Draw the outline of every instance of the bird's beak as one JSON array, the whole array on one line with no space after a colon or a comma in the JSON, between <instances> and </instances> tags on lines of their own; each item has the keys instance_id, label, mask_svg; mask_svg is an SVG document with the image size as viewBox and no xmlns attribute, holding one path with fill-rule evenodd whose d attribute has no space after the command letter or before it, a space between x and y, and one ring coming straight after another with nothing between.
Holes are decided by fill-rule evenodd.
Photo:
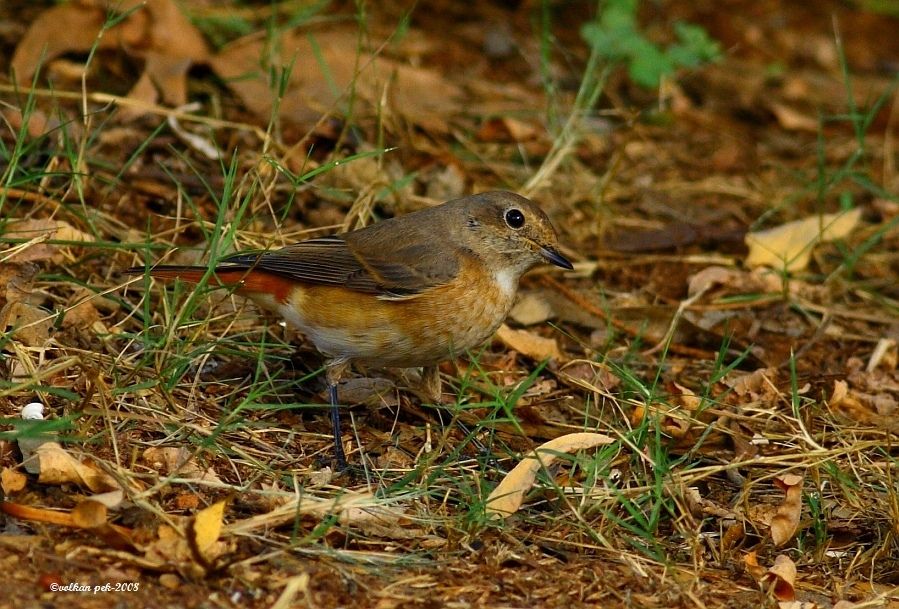
<instances>
[{"instance_id":1,"label":"bird's beak","mask_svg":"<svg viewBox=\"0 0 899 609\"><path fill-rule=\"evenodd\" d=\"M541 255L549 262L552 264L568 270L573 270L574 268L570 261L555 249L548 246L544 246L540 248Z\"/></svg>"}]
</instances>

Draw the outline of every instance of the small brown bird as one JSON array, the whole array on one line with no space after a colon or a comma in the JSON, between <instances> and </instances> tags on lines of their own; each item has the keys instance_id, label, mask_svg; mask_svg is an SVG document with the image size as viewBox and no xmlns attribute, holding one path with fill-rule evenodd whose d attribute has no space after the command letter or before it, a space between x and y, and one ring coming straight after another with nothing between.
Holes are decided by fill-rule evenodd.
<instances>
[{"instance_id":1,"label":"small brown bird","mask_svg":"<svg viewBox=\"0 0 899 609\"><path fill-rule=\"evenodd\" d=\"M236 293L246 296L298 328L329 360L327 367L336 459L339 467L346 466L341 436L336 382L351 363L380 367L432 366L479 346L497 330L512 306L521 275L543 260L569 270L573 265L558 251L557 235L546 214L530 200L510 192L498 191L460 198L435 207L392 218L355 231L304 241L275 250L235 254L222 259L213 270L217 283L235 286ZM152 277L198 282L207 272L206 266L156 266L147 270ZM142 274L146 269L137 266L125 272Z\"/></svg>"}]
</instances>

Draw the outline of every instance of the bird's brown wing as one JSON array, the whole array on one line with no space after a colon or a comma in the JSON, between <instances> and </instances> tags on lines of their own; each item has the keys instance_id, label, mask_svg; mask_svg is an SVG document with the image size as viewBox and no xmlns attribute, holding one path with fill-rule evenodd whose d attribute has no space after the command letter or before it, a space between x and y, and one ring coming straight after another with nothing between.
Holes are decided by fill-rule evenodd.
<instances>
[{"instance_id":1,"label":"bird's brown wing","mask_svg":"<svg viewBox=\"0 0 899 609\"><path fill-rule=\"evenodd\" d=\"M310 284L342 286L358 292L374 294L384 298L410 298L449 281L458 274L459 260L433 238L423 242L418 239L404 239L408 244L396 243L396 231L383 233L369 230L308 240L279 249L260 253L244 253L231 256L222 261L224 266L262 270Z\"/></svg>"}]
</instances>

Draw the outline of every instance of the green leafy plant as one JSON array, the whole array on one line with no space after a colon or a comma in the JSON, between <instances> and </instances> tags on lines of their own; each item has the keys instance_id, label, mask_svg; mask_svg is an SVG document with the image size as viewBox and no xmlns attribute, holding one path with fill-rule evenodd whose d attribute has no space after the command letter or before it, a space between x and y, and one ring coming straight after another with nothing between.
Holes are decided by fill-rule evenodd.
<instances>
[{"instance_id":1,"label":"green leafy plant","mask_svg":"<svg viewBox=\"0 0 899 609\"><path fill-rule=\"evenodd\" d=\"M599 55L609 61L626 63L631 80L642 86L652 88L658 87L662 77L672 74L679 68L693 68L720 57L720 47L700 25L683 22L674 22L673 27L678 42L663 47L651 41L640 31L637 19L639 0L608 0L601 9L595 20L583 25L581 35Z\"/></svg>"}]
</instances>

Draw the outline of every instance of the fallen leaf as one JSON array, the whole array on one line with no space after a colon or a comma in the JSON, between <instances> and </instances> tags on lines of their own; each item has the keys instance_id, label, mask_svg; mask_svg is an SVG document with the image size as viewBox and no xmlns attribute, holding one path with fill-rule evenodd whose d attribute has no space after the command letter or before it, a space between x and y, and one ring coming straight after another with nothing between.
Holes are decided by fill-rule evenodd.
<instances>
[{"instance_id":1,"label":"fallen leaf","mask_svg":"<svg viewBox=\"0 0 899 609\"><path fill-rule=\"evenodd\" d=\"M79 242L94 242L95 238L91 235L80 230L62 220L38 219L29 219L11 222L4 229L4 235L20 240L30 240L31 244L24 244L14 253L6 258L7 261L21 262L34 262L46 260L56 263L62 263L68 255L68 245L56 245L44 243L49 240Z\"/></svg>"},{"instance_id":2,"label":"fallen leaf","mask_svg":"<svg viewBox=\"0 0 899 609\"><path fill-rule=\"evenodd\" d=\"M746 290L749 283L749 277L746 272L738 269L719 266L709 266L688 277L688 296L694 296L705 292L715 286L719 285L737 290Z\"/></svg>"},{"instance_id":3,"label":"fallen leaf","mask_svg":"<svg viewBox=\"0 0 899 609\"><path fill-rule=\"evenodd\" d=\"M25 486L27 482L27 476L16 470L11 468L4 468L0 474L0 487L2 487L3 493L5 495L13 494L22 490Z\"/></svg>"},{"instance_id":4,"label":"fallen leaf","mask_svg":"<svg viewBox=\"0 0 899 609\"><path fill-rule=\"evenodd\" d=\"M317 519L336 514L343 525L344 513L348 519L359 513L351 510L355 508L376 509L383 507L384 503L382 498L376 497L373 493L347 491L335 498L318 498L305 494L292 501L277 506L269 512L250 517L234 522L224 527L229 535L245 535L256 531L265 530L296 521L298 516L309 516Z\"/></svg>"},{"instance_id":5,"label":"fallen leaf","mask_svg":"<svg viewBox=\"0 0 899 609\"><path fill-rule=\"evenodd\" d=\"M121 505L124 499L124 492L121 488L104 493L93 494L89 499L102 504L109 509L116 509Z\"/></svg>"},{"instance_id":6,"label":"fallen leaf","mask_svg":"<svg viewBox=\"0 0 899 609\"><path fill-rule=\"evenodd\" d=\"M559 362L568 360L561 351L555 339L543 337L529 331L509 328L506 324L502 324L496 333L496 337L508 347L532 359L539 361L547 359L553 359Z\"/></svg>"},{"instance_id":7,"label":"fallen leaf","mask_svg":"<svg viewBox=\"0 0 899 609\"><path fill-rule=\"evenodd\" d=\"M523 502L526 492L533 486L538 472L552 464L558 457L560 453L568 453L614 443L615 439L602 434L583 432L564 435L544 443L512 469L488 497L486 511L489 516L505 518L517 512Z\"/></svg>"},{"instance_id":8,"label":"fallen leaf","mask_svg":"<svg viewBox=\"0 0 899 609\"><path fill-rule=\"evenodd\" d=\"M797 570L794 562L786 555L781 554L776 557L773 566L768 569L765 579L774 582L774 597L780 601L793 601L795 598L795 582L797 574Z\"/></svg>"},{"instance_id":9,"label":"fallen leaf","mask_svg":"<svg viewBox=\"0 0 899 609\"><path fill-rule=\"evenodd\" d=\"M266 40L254 34L231 43L209 61L213 70L238 95L250 111L262 118L269 119L275 104L278 89L270 84L271 72L261 65L261 58L266 56L266 49L280 49L280 55L273 62L275 68L291 66L287 85L277 102L280 118L299 124L315 123L323 114L335 112L342 114L359 116L360 108L346 108L350 98L361 99L366 103L369 115L378 115L383 120L394 114L431 132L444 133L448 131L447 118L460 110L455 100L461 96L461 91L439 74L423 68L405 65L359 48L360 42L357 32L350 28L343 30L318 31L294 30L286 32L276 41Z\"/></svg>"},{"instance_id":10,"label":"fallen leaf","mask_svg":"<svg viewBox=\"0 0 899 609\"><path fill-rule=\"evenodd\" d=\"M757 552L753 550L744 554L743 558L744 566L750 575L757 580L761 580L767 572L758 562Z\"/></svg>"},{"instance_id":11,"label":"fallen leaf","mask_svg":"<svg viewBox=\"0 0 899 609\"><path fill-rule=\"evenodd\" d=\"M11 301L0 310L0 332L20 342L29 347L41 347L46 345L49 339L54 320L54 316L48 312L38 307L25 302L19 302Z\"/></svg>"},{"instance_id":12,"label":"fallen leaf","mask_svg":"<svg viewBox=\"0 0 899 609\"><path fill-rule=\"evenodd\" d=\"M646 406L642 405L636 405L630 416L632 424L638 425L647 417L657 423L663 433L678 441L685 438L690 438L689 434L692 420L689 414L684 412L680 408L664 403L654 403ZM692 438L688 441L692 444Z\"/></svg>"},{"instance_id":13,"label":"fallen leaf","mask_svg":"<svg viewBox=\"0 0 899 609\"><path fill-rule=\"evenodd\" d=\"M41 13L30 26L14 52L11 66L17 81L24 86L30 85L32 77L41 64L66 53L75 52L86 52L92 49L113 49L144 59L143 71L127 97L148 104L154 103L159 95L169 104L180 106L187 102L187 73L192 64L205 62L208 56L206 44L200 33L172 0L127 0L108 7L105 2L89 2L82 0L53 7ZM106 27L110 10L116 11L124 17L110 27ZM139 115L143 111L130 108L125 114L129 116Z\"/></svg>"},{"instance_id":14,"label":"fallen leaf","mask_svg":"<svg viewBox=\"0 0 899 609\"><path fill-rule=\"evenodd\" d=\"M219 501L200 511L195 516L191 528L194 543L197 550L205 560L210 561L215 558L218 554L211 551L220 536L222 529L225 501Z\"/></svg>"},{"instance_id":15,"label":"fallen leaf","mask_svg":"<svg viewBox=\"0 0 899 609\"><path fill-rule=\"evenodd\" d=\"M675 382L673 385L680 393L678 397L682 405L690 411L697 411L703 402L703 399L699 396L691 389Z\"/></svg>"},{"instance_id":16,"label":"fallen leaf","mask_svg":"<svg viewBox=\"0 0 899 609\"><path fill-rule=\"evenodd\" d=\"M19 519L77 528L88 528L96 538L101 539L114 549L122 551L133 552L136 548L131 529L121 526L112 524L105 521L106 507L100 503L89 499L78 505L72 512L66 512L35 507L8 502L0 502L0 511L6 514Z\"/></svg>"},{"instance_id":17,"label":"fallen leaf","mask_svg":"<svg viewBox=\"0 0 899 609\"><path fill-rule=\"evenodd\" d=\"M98 527L106 523L107 519L107 507L101 502L90 499L86 499L75 506L71 513L73 522L77 527L90 529Z\"/></svg>"},{"instance_id":18,"label":"fallen leaf","mask_svg":"<svg viewBox=\"0 0 899 609\"><path fill-rule=\"evenodd\" d=\"M829 402L833 405L838 404L848 396L848 383L844 380L834 380L834 389L830 397Z\"/></svg>"},{"instance_id":19,"label":"fallen leaf","mask_svg":"<svg viewBox=\"0 0 899 609\"><path fill-rule=\"evenodd\" d=\"M90 465L80 461L66 451L56 442L49 441L44 443L35 450L35 455L38 459L40 470L38 481L43 484L62 484L73 483L81 485L95 492L104 492L118 489L119 485L112 477Z\"/></svg>"},{"instance_id":20,"label":"fallen leaf","mask_svg":"<svg viewBox=\"0 0 899 609\"><path fill-rule=\"evenodd\" d=\"M71 303L66 309L63 317L62 324L64 328L70 328L87 329L100 320L100 313L94 305L92 301L92 296L85 296L82 292L78 300L70 301Z\"/></svg>"},{"instance_id":21,"label":"fallen leaf","mask_svg":"<svg viewBox=\"0 0 899 609\"><path fill-rule=\"evenodd\" d=\"M724 551L729 551L737 547L746 537L745 528L742 522L737 521L726 528L721 538L721 546Z\"/></svg>"},{"instance_id":22,"label":"fallen leaf","mask_svg":"<svg viewBox=\"0 0 899 609\"><path fill-rule=\"evenodd\" d=\"M29 347L46 347L55 316L40 308L39 304L43 302L45 296L34 289L34 277L38 267L31 263L21 264L11 263L7 264L0 264L0 273L5 281L1 286L5 286L2 296L6 302L0 309L0 333L12 336L18 341ZM34 371L26 365L23 370L27 376ZM4 270L14 270L9 276ZM14 359L14 365L22 362ZM19 353L21 359L23 354Z\"/></svg>"},{"instance_id":23,"label":"fallen leaf","mask_svg":"<svg viewBox=\"0 0 899 609\"><path fill-rule=\"evenodd\" d=\"M895 370L897 367L897 343L895 339L883 337L879 339L870 357L865 370L871 372L878 368L882 368L886 370Z\"/></svg>"},{"instance_id":24,"label":"fallen leaf","mask_svg":"<svg viewBox=\"0 0 899 609\"><path fill-rule=\"evenodd\" d=\"M508 116L491 118L483 122L477 133L477 138L482 141L491 142L525 142L535 139L542 133L536 126Z\"/></svg>"},{"instance_id":25,"label":"fallen leaf","mask_svg":"<svg viewBox=\"0 0 899 609\"><path fill-rule=\"evenodd\" d=\"M409 517L405 508L397 505L384 505L367 507L351 506L341 512L339 518L340 526L347 526L364 535L386 539L423 539L429 536L429 532L425 528L414 526L414 520Z\"/></svg>"},{"instance_id":26,"label":"fallen leaf","mask_svg":"<svg viewBox=\"0 0 899 609\"><path fill-rule=\"evenodd\" d=\"M338 391L343 404L365 404L376 407L381 406L396 407L398 403L395 384L388 379L373 377L360 377L340 381Z\"/></svg>"},{"instance_id":27,"label":"fallen leaf","mask_svg":"<svg viewBox=\"0 0 899 609\"><path fill-rule=\"evenodd\" d=\"M553 309L549 302L538 293L530 292L522 295L513 307L509 314L510 317L519 324L526 326L545 322L553 316Z\"/></svg>"},{"instance_id":28,"label":"fallen leaf","mask_svg":"<svg viewBox=\"0 0 899 609\"><path fill-rule=\"evenodd\" d=\"M780 547L790 540L795 534L800 521L803 476L788 474L775 479L775 484L785 491L785 498L772 518L770 524L771 537L776 547Z\"/></svg>"},{"instance_id":29,"label":"fallen leaf","mask_svg":"<svg viewBox=\"0 0 899 609\"><path fill-rule=\"evenodd\" d=\"M785 104L774 102L770 102L769 106L781 126L787 130L800 131L804 131L816 133L819 129L819 120L815 117L804 114L793 108Z\"/></svg>"},{"instance_id":30,"label":"fallen leaf","mask_svg":"<svg viewBox=\"0 0 899 609\"><path fill-rule=\"evenodd\" d=\"M179 527L162 524L157 529L157 537L143 547L144 555L149 564L156 565L165 570L175 569L186 570L188 573L202 575L206 569L196 564L189 543ZM184 522L183 518L178 521Z\"/></svg>"},{"instance_id":31,"label":"fallen leaf","mask_svg":"<svg viewBox=\"0 0 899 609\"><path fill-rule=\"evenodd\" d=\"M793 272L803 270L808 265L813 247L819 243L845 238L854 230L861 217L861 208L855 208L842 213L818 215L787 223L767 230L749 233L745 239L749 251L744 263L750 267L766 266Z\"/></svg>"},{"instance_id":32,"label":"fallen leaf","mask_svg":"<svg viewBox=\"0 0 899 609\"><path fill-rule=\"evenodd\" d=\"M150 447L143 452L142 456L145 462L155 470L166 475L175 475L186 480L199 480L215 482L220 482L220 479L212 468L202 469L196 462L191 451L184 447Z\"/></svg>"},{"instance_id":33,"label":"fallen leaf","mask_svg":"<svg viewBox=\"0 0 899 609\"><path fill-rule=\"evenodd\" d=\"M0 502L0 511L8 515L18 519L72 527L75 526L70 512L40 508L19 504L7 501Z\"/></svg>"}]
</instances>

